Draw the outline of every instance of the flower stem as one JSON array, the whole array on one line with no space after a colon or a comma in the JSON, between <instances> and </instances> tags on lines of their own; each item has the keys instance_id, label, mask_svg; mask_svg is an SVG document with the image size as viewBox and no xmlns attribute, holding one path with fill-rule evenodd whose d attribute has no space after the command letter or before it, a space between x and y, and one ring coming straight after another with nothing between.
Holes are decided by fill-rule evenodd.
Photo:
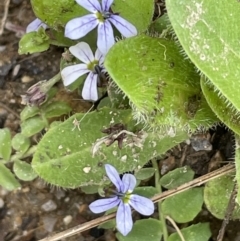
<instances>
[{"instance_id":1,"label":"flower stem","mask_svg":"<svg viewBox=\"0 0 240 241\"><path fill-rule=\"evenodd\" d=\"M164 241L167 241L168 237L168 233L167 229L166 222L164 215L161 211L161 200L160 202L159 200L158 205L159 218L162 223L163 235ZM152 160L152 163L155 170L155 186L158 191L159 194L162 193L162 189L160 183L159 184L160 177L158 163L156 159Z\"/></svg>"}]
</instances>

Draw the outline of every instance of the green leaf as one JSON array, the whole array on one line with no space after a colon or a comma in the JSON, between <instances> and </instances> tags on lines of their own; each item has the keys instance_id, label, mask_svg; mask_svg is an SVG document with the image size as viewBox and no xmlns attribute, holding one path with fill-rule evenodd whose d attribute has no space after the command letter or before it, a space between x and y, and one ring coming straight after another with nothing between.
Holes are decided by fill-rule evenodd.
<instances>
[{"instance_id":1,"label":"green leaf","mask_svg":"<svg viewBox=\"0 0 240 241\"><path fill-rule=\"evenodd\" d=\"M36 116L34 117L28 118L28 119L24 121L21 125L21 132L24 136L29 137L33 136L33 135L38 133L43 129L45 128L47 124L46 123L41 117Z\"/></svg>"},{"instance_id":2,"label":"green leaf","mask_svg":"<svg viewBox=\"0 0 240 241\"><path fill-rule=\"evenodd\" d=\"M98 193L99 187L98 185L89 185L87 186L82 186L81 189L84 193L89 194L93 194Z\"/></svg>"},{"instance_id":3,"label":"green leaf","mask_svg":"<svg viewBox=\"0 0 240 241\"><path fill-rule=\"evenodd\" d=\"M202 209L203 199L203 188L193 188L191 189L183 192L168 198L162 202L162 211L164 214L169 216L179 223L185 223L193 220Z\"/></svg>"},{"instance_id":4,"label":"green leaf","mask_svg":"<svg viewBox=\"0 0 240 241\"><path fill-rule=\"evenodd\" d=\"M107 229L111 229L116 227L116 220L114 219L115 220L111 220L104 223L98 226L99 230L100 228Z\"/></svg>"},{"instance_id":5,"label":"green leaf","mask_svg":"<svg viewBox=\"0 0 240 241\"><path fill-rule=\"evenodd\" d=\"M111 77L117 85L129 99L133 109L133 114L134 118L145 123L149 126L155 129L163 129L167 132L174 132L175 127L194 131L200 125L205 128L211 126L218 120L215 115L209 107L201 93L200 86L199 77L195 70L195 67L179 53L179 49L173 41L145 36L141 35L118 42L111 48L106 57L104 65Z\"/></svg>"},{"instance_id":6,"label":"green leaf","mask_svg":"<svg viewBox=\"0 0 240 241\"><path fill-rule=\"evenodd\" d=\"M201 84L202 90L208 103L211 108L222 122L232 130L239 135L240 135L240 124L239 115L236 109L232 106L229 106L225 103L227 103L227 99L222 96L220 96L213 90L215 89L213 85L209 83L207 83L202 77L201 82Z\"/></svg>"},{"instance_id":7,"label":"green leaf","mask_svg":"<svg viewBox=\"0 0 240 241\"><path fill-rule=\"evenodd\" d=\"M5 129L0 129L0 157L4 159L6 161L8 161L11 155L12 150L11 145L11 134L9 129L7 128L3 128Z\"/></svg>"},{"instance_id":8,"label":"green leaf","mask_svg":"<svg viewBox=\"0 0 240 241\"><path fill-rule=\"evenodd\" d=\"M224 219L231 194L233 189L235 177L231 174L228 174L210 181L205 185L204 192L204 201L207 208L214 216L220 219ZM240 217L240 207L237 203L232 214L231 219L239 219Z\"/></svg>"},{"instance_id":9,"label":"green leaf","mask_svg":"<svg viewBox=\"0 0 240 241\"><path fill-rule=\"evenodd\" d=\"M211 236L211 232L210 228L209 223L199 223L190 226L186 228L184 228L180 230L184 238L184 240L189 241L208 241ZM167 240L168 241L182 241L182 240L177 233L172 233Z\"/></svg>"},{"instance_id":10,"label":"green leaf","mask_svg":"<svg viewBox=\"0 0 240 241\"><path fill-rule=\"evenodd\" d=\"M12 139L12 142L11 143L14 150L15 148L15 150L23 153L27 151L30 146L30 139L26 137L21 133L17 133Z\"/></svg>"},{"instance_id":11,"label":"green leaf","mask_svg":"<svg viewBox=\"0 0 240 241\"><path fill-rule=\"evenodd\" d=\"M155 171L155 169L153 168L143 168L141 169L137 172L135 173L135 177L140 180L144 180L149 178L153 176Z\"/></svg>"},{"instance_id":12,"label":"green leaf","mask_svg":"<svg viewBox=\"0 0 240 241\"><path fill-rule=\"evenodd\" d=\"M194 173L189 166L184 166L186 167L177 168L172 171L169 172L160 179L160 184L164 187L168 189L172 189L177 187L192 180L194 176Z\"/></svg>"},{"instance_id":13,"label":"green leaf","mask_svg":"<svg viewBox=\"0 0 240 241\"><path fill-rule=\"evenodd\" d=\"M48 26L53 28L54 29L58 30L65 26L66 23L70 20L77 17L80 17L86 14L89 14L89 12L80 6L77 2L70 0L50 0L52 1L46 0L31 0L31 4L34 12L36 16L46 23Z\"/></svg>"},{"instance_id":14,"label":"green leaf","mask_svg":"<svg viewBox=\"0 0 240 241\"><path fill-rule=\"evenodd\" d=\"M16 180L14 175L4 164L0 163L0 185L10 191L19 188L21 186L19 182Z\"/></svg>"},{"instance_id":15,"label":"green leaf","mask_svg":"<svg viewBox=\"0 0 240 241\"><path fill-rule=\"evenodd\" d=\"M26 54L31 53L29 54L46 51L49 47L50 45L49 38L46 34L44 29L42 28L41 28L37 31L35 31L24 34L20 41L19 42L19 47L18 52L21 56L21 54Z\"/></svg>"},{"instance_id":16,"label":"green leaf","mask_svg":"<svg viewBox=\"0 0 240 241\"><path fill-rule=\"evenodd\" d=\"M134 189L133 193L142 196L149 198L151 198L158 193L158 191L155 187L147 186L141 186L143 187L138 187Z\"/></svg>"},{"instance_id":17,"label":"green leaf","mask_svg":"<svg viewBox=\"0 0 240 241\"><path fill-rule=\"evenodd\" d=\"M119 110L104 108L104 109L86 114L84 113L75 114L63 123L49 130L43 137L38 145L38 149L34 155L32 164L33 168L38 174L42 178L47 182L59 186L72 188L89 185L101 185L106 182L105 171L103 164L108 163L112 165L121 173L141 168L148 160L160 154L164 153L178 143L186 139L188 135L184 132L177 132L175 137L164 135L160 132L150 132L142 131L142 126L136 124L131 115L131 110ZM102 133L102 129L105 129L116 123L121 123L125 125L129 133L124 140L122 149L119 148L116 142L107 147L104 143L109 140L108 134ZM80 129L74 127L73 120L81 120Z\"/></svg>"},{"instance_id":18,"label":"green leaf","mask_svg":"<svg viewBox=\"0 0 240 241\"><path fill-rule=\"evenodd\" d=\"M154 0L133 0L129 1L119 0L115 0L112 6L113 12L117 12L120 13L120 16L125 19L136 27L139 33L146 31L152 20L152 18L154 11Z\"/></svg>"},{"instance_id":19,"label":"green leaf","mask_svg":"<svg viewBox=\"0 0 240 241\"><path fill-rule=\"evenodd\" d=\"M172 25L180 42L187 54L200 71L210 80L217 89L218 95L222 95L226 98L227 104L233 105L236 110L240 112L240 93L239 89L240 81L239 77L240 73L239 64L240 59L239 50L239 42L235 40L240 38L240 28L238 27L240 19L240 5L238 1L220 1L217 5L215 0L202 1L202 0L191 1L185 0L182 1L168 0L166 2L167 11Z\"/></svg>"},{"instance_id":20,"label":"green leaf","mask_svg":"<svg viewBox=\"0 0 240 241\"><path fill-rule=\"evenodd\" d=\"M71 111L71 107L65 102L61 101L56 101L58 102L53 102L49 104L41 110L43 111L46 118L58 117L64 114L66 114L70 112Z\"/></svg>"},{"instance_id":21,"label":"green leaf","mask_svg":"<svg viewBox=\"0 0 240 241\"><path fill-rule=\"evenodd\" d=\"M31 181L37 177L37 175L33 170L31 166L31 165L26 162L18 160L16 160L15 162L14 160L13 170L15 174L20 180L27 181Z\"/></svg>"},{"instance_id":22,"label":"green leaf","mask_svg":"<svg viewBox=\"0 0 240 241\"><path fill-rule=\"evenodd\" d=\"M38 114L40 111L38 107L36 106L27 106L21 111L20 116L20 118L22 122L29 118L34 116Z\"/></svg>"},{"instance_id":23,"label":"green leaf","mask_svg":"<svg viewBox=\"0 0 240 241\"><path fill-rule=\"evenodd\" d=\"M130 233L126 236L124 236L120 233L118 232L116 235L117 239L120 241L147 241L145 240L157 241L161 240L162 234L162 224L159 220L148 218L150 219L139 220L134 224L133 228Z\"/></svg>"}]
</instances>

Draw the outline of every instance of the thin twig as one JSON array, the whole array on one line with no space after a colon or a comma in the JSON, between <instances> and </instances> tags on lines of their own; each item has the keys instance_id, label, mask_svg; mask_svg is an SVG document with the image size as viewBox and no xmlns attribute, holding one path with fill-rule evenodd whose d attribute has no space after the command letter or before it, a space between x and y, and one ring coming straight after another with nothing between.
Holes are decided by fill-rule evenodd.
<instances>
[{"instance_id":1,"label":"thin twig","mask_svg":"<svg viewBox=\"0 0 240 241\"><path fill-rule=\"evenodd\" d=\"M4 104L0 102L0 107L1 107L8 111L9 112L11 112L16 118L20 119L20 115L14 111Z\"/></svg>"},{"instance_id":2,"label":"thin twig","mask_svg":"<svg viewBox=\"0 0 240 241\"><path fill-rule=\"evenodd\" d=\"M229 164L217 170L200 177L195 179L194 180L182 185L175 189L166 191L161 194L157 195L152 198L153 202L157 202L165 199L172 196L187 190L193 187L202 185L203 184L209 181L224 175L232 172L235 171L235 165L233 164ZM95 219L91 221L85 223L66 230L62 232L55 234L49 236L43 239L39 240L40 241L55 241L72 236L76 234L90 229L106 222L116 217L116 213L111 213L113 214L103 216Z\"/></svg>"},{"instance_id":3,"label":"thin twig","mask_svg":"<svg viewBox=\"0 0 240 241\"><path fill-rule=\"evenodd\" d=\"M185 241L185 239L182 234L180 230L173 219L169 216L166 216L165 218L170 221L172 225L175 229L182 241Z\"/></svg>"},{"instance_id":4,"label":"thin twig","mask_svg":"<svg viewBox=\"0 0 240 241\"><path fill-rule=\"evenodd\" d=\"M0 32L0 37L3 33L4 27L7 19L9 6L10 2L10 0L5 0L4 7L4 13L3 17L1 21Z\"/></svg>"}]
</instances>

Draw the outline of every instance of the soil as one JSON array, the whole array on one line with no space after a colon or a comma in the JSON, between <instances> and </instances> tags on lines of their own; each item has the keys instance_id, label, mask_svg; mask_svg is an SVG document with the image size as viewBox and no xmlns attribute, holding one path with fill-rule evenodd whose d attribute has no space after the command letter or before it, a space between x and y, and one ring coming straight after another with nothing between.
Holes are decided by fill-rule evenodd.
<instances>
[{"instance_id":1,"label":"soil","mask_svg":"<svg viewBox=\"0 0 240 241\"><path fill-rule=\"evenodd\" d=\"M0 187L0 241L34 241L45 237L50 234L59 232L96 218L96 215L91 213L88 208L88 204L97 198L97 195L86 195L78 189L72 190L65 190L49 186L38 178L31 182L21 182L22 186L20 189L10 192ZM8 127L13 135L20 132L20 121L19 116L21 111L24 107L21 103L21 97L29 87L41 80L49 79L58 73L60 60L63 48L52 47L47 51L41 54L25 55L18 55L18 42L20 38L24 33L27 25L35 18L29 0L11 0L8 9L8 13L5 28L0 36L0 128ZM206 134L197 135L190 140L191 143L183 143L169 151L163 158L159 168L163 174L179 166L190 165L195 172L197 176L203 175L220 167L225 162L230 161L233 156L233 151L234 141L231 132L221 127L211 130ZM116 240L114 231L95 228L64 240L73 241L86 241L103 240L112 241ZM210 222L213 235L212 240L216 240L222 221L215 219L205 208L197 219ZM230 223L227 227L224 240L235 241L240 240L240 235L237 228L239 224L238 220ZM88 108L90 104L79 101L72 105L75 112L81 111ZM0 2L0 20L3 16L4 10L4 1ZM59 84L59 96L64 99L63 94L69 96ZM159 1L162 9L163 3ZM75 97L80 98L77 94Z\"/></svg>"}]
</instances>

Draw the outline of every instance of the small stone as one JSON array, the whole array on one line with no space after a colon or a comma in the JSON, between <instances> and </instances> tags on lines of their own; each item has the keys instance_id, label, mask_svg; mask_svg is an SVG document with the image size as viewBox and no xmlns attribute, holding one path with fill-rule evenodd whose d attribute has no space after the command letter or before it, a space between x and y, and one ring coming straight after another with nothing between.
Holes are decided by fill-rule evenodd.
<instances>
[{"instance_id":1,"label":"small stone","mask_svg":"<svg viewBox=\"0 0 240 241\"><path fill-rule=\"evenodd\" d=\"M2 198L0 198L0 208L3 208L5 203L4 202Z\"/></svg>"},{"instance_id":2,"label":"small stone","mask_svg":"<svg viewBox=\"0 0 240 241\"><path fill-rule=\"evenodd\" d=\"M28 193L30 190L30 188L28 187L24 187L26 188L22 188L22 192L24 193Z\"/></svg>"},{"instance_id":3,"label":"small stone","mask_svg":"<svg viewBox=\"0 0 240 241\"><path fill-rule=\"evenodd\" d=\"M71 215L67 215L67 216L63 218L63 221L65 225L67 225L71 223L73 218L72 217Z\"/></svg>"},{"instance_id":4,"label":"small stone","mask_svg":"<svg viewBox=\"0 0 240 241\"><path fill-rule=\"evenodd\" d=\"M55 194L56 198L59 200L64 197L65 197L65 191L64 191L60 189L58 189Z\"/></svg>"},{"instance_id":5,"label":"small stone","mask_svg":"<svg viewBox=\"0 0 240 241\"><path fill-rule=\"evenodd\" d=\"M32 81L34 79L32 77L28 76L27 77L26 75L22 77L21 80L22 83L27 83Z\"/></svg>"},{"instance_id":6,"label":"small stone","mask_svg":"<svg viewBox=\"0 0 240 241\"><path fill-rule=\"evenodd\" d=\"M45 211L46 212L48 212L56 210L57 206L55 202L52 200L50 200L46 202L41 206L41 209Z\"/></svg>"},{"instance_id":7,"label":"small stone","mask_svg":"<svg viewBox=\"0 0 240 241\"><path fill-rule=\"evenodd\" d=\"M57 218L48 216L45 216L42 218L44 229L50 233L52 232L57 221Z\"/></svg>"}]
</instances>

